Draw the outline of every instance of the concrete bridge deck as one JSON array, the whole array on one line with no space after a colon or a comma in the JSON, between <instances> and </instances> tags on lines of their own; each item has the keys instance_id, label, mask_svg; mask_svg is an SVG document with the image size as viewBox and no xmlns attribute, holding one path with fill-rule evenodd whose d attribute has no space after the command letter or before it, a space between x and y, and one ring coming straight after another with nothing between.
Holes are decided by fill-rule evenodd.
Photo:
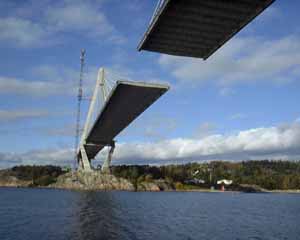
<instances>
[{"instance_id":1,"label":"concrete bridge deck","mask_svg":"<svg viewBox=\"0 0 300 240\"><path fill-rule=\"evenodd\" d=\"M180 56L186 56L206 59L209 57L269 6L276 0L164 0L159 6L148 29L138 47L138 51L145 50Z\"/></svg>"},{"instance_id":2,"label":"concrete bridge deck","mask_svg":"<svg viewBox=\"0 0 300 240\"><path fill-rule=\"evenodd\" d=\"M118 81L108 97L100 113L87 135L86 142L84 145L88 158L93 159L104 146L109 146L116 136L124 129L152 104L170 88L165 85L158 84L127 81Z\"/></svg>"}]
</instances>

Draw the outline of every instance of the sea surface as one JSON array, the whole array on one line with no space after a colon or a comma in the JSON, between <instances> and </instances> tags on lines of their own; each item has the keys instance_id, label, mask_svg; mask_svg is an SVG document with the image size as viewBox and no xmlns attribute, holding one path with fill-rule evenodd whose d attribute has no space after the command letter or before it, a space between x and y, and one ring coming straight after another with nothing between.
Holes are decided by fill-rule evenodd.
<instances>
[{"instance_id":1,"label":"sea surface","mask_svg":"<svg viewBox=\"0 0 300 240\"><path fill-rule=\"evenodd\" d=\"M144 240L151 239L160 240L193 239L197 240L204 239L288 239L295 240L300 239L300 194L260 194L228 193L172 192L88 192L42 189L32 189L0 188L0 240L75 240L79 239L86 240L115 239L139 239Z\"/></svg>"}]
</instances>

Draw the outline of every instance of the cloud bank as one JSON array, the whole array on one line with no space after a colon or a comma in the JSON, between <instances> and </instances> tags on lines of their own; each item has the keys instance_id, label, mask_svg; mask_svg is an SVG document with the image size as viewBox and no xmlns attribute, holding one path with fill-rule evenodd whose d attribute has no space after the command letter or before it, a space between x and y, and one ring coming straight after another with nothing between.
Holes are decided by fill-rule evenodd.
<instances>
[{"instance_id":1,"label":"cloud bank","mask_svg":"<svg viewBox=\"0 0 300 240\"><path fill-rule=\"evenodd\" d=\"M0 76L0 94L12 94L20 96L24 96L45 97L56 95L57 96L73 96L77 93L78 89L77 82L79 78L79 70L58 65L53 66L51 65L42 65L32 68L30 71L31 78L29 79L16 78L3 76ZM84 72L84 92L86 96L89 96L95 84L98 70L96 66L90 66L89 69Z\"/></svg>"},{"instance_id":2,"label":"cloud bank","mask_svg":"<svg viewBox=\"0 0 300 240\"><path fill-rule=\"evenodd\" d=\"M299 78L300 58L300 36L289 36L281 39L273 40L264 39L259 37L247 38L237 38L233 39L206 61L193 58L186 58L162 55L159 60L159 64L164 68L170 70L172 75L182 84L203 84L208 82L212 82L225 89L220 92L225 96L232 85L240 83L250 83L256 81L279 83L292 81Z\"/></svg>"},{"instance_id":3,"label":"cloud bank","mask_svg":"<svg viewBox=\"0 0 300 240\"><path fill-rule=\"evenodd\" d=\"M119 44L125 41L124 37L121 36L105 15L102 9L103 1L89 0L76 0L72 1L68 0L58 1L52 1L44 0L37 3L34 1L31 3L15 5L11 11L13 11L13 17L7 16L0 17L0 41L9 43L10 45L23 48L34 47L42 47L55 44L63 43L62 39L66 40L66 34L78 35L99 41L99 37L103 40Z\"/></svg>"},{"instance_id":4,"label":"cloud bank","mask_svg":"<svg viewBox=\"0 0 300 240\"><path fill-rule=\"evenodd\" d=\"M164 164L180 162L219 160L229 160L233 161L263 159L300 160L300 122L296 121L295 122L274 127L265 127L245 130L234 134L224 135L216 134L207 136L200 139L186 138L180 138L144 143L118 143L116 149L114 156L114 164ZM73 149L50 149L48 150L31 151L23 154L3 153L0 154L0 168L11 166L17 164L46 164L69 165L73 163ZM106 156L106 152L102 151L95 162L97 163Z\"/></svg>"},{"instance_id":5,"label":"cloud bank","mask_svg":"<svg viewBox=\"0 0 300 240\"><path fill-rule=\"evenodd\" d=\"M29 118L37 118L46 117L50 115L51 114L47 111L43 110L35 110L31 109L23 110L25 109L15 110L4 110L0 109L0 122L7 121L11 121Z\"/></svg>"}]
</instances>

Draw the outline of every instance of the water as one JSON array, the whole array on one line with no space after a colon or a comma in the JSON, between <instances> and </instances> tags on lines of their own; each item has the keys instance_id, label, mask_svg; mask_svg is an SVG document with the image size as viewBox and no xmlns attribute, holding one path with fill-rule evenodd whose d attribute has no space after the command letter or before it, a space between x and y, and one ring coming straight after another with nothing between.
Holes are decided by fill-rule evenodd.
<instances>
[{"instance_id":1,"label":"water","mask_svg":"<svg viewBox=\"0 0 300 240\"><path fill-rule=\"evenodd\" d=\"M82 192L42 189L26 189L0 188L0 240L49 240L70 239L74 240L81 239L85 240L118 239L153 239L157 240L174 239L229 239L300 239L300 195L294 194L252 194L230 193L168 192L155 193L147 192L140 193L128 192Z\"/></svg>"}]
</instances>

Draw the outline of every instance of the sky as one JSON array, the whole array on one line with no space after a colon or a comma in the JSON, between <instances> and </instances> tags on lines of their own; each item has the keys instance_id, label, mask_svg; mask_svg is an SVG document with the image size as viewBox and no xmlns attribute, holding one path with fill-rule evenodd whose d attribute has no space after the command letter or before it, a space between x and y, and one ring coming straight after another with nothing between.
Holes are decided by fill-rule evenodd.
<instances>
[{"instance_id":1,"label":"sky","mask_svg":"<svg viewBox=\"0 0 300 240\"><path fill-rule=\"evenodd\" d=\"M156 0L63 0L57 1L44 0L0 1L0 169L22 164L36 164L73 165L74 159L75 123L78 85L80 65L80 49L86 49L86 63L84 71L84 96L89 97L95 83L99 66L123 78L139 81L168 83L171 89L117 137L117 145L113 160L113 164L162 164L225 160L234 161L264 159L300 160L300 18L299 14L300 2L293 0L278 0L268 9L240 32L207 60L184 57L177 57L156 53L137 51L137 47L148 25L157 2ZM106 155L103 150L94 162L100 165ZM89 102L83 102L82 125Z\"/></svg>"}]
</instances>

